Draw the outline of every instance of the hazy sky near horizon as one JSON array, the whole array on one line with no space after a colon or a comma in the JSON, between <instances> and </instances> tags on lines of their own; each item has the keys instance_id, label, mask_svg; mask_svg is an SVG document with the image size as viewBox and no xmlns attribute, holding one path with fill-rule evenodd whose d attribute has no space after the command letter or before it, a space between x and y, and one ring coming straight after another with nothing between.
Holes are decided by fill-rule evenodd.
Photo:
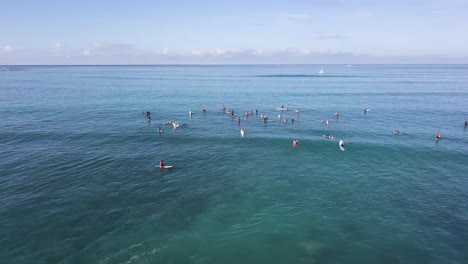
<instances>
[{"instance_id":1,"label":"hazy sky near horizon","mask_svg":"<svg viewBox=\"0 0 468 264\"><path fill-rule=\"evenodd\" d=\"M142 64L189 63L202 64L223 63L399 63L468 63L468 1L463 0L389 1L351 0L291 1L152 1L148 0L132 1L103 1L16 0L12 1L0 0L0 64Z\"/></svg>"}]
</instances>

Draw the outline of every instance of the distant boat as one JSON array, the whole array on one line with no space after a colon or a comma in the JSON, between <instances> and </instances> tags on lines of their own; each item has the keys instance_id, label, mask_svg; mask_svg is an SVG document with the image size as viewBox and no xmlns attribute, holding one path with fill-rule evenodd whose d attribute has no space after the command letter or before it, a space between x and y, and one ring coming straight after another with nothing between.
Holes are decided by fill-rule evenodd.
<instances>
[{"instance_id":1,"label":"distant boat","mask_svg":"<svg viewBox=\"0 0 468 264\"><path fill-rule=\"evenodd\" d=\"M319 74L324 74L325 73L323 69L323 65L322 64L321 71L320 69Z\"/></svg>"}]
</instances>

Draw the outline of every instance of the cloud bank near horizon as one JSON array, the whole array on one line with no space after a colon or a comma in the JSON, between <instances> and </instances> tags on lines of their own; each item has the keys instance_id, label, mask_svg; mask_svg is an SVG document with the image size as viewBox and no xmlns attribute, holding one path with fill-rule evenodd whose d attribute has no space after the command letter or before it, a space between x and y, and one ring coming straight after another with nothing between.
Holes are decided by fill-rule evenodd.
<instances>
[{"instance_id":1,"label":"cloud bank near horizon","mask_svg":"<svg viewBox=\"0 0 468 264\"><path fill-rule=\"evenodd\" d=\"M173 50L169 48L151 50L141 48L129 43L93 43L81 49L72 49L60 42L55 42L48 47L41 49L29 49L6 44L0 47L0 64L5 65L34 64L39 65L54 64L58 65L79 64L178 64L347 64L370 63L466 63L468 58L449 58L433 56L389 56L385 57L339 51L292 48L271 50L257 48L245 49L209 49Z\"/></svg>"}]
</instances>

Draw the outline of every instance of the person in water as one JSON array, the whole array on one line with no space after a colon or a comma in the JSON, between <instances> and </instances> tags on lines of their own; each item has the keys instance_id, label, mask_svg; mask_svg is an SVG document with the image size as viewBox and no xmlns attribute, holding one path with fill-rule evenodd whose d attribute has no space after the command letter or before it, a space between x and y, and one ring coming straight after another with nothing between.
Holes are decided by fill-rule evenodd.
<instances>
[{"instance_id":1,"label":"person in water","mask_svg":"<svg viewBox=\"0 0 468 264\"><path fill-rule=\"evenodd\" d=\"M162 127L158 127L158 133L162 133L163 132L161 128Z\"/></svg>"},{"instance_id":2,"label":"person in water","mask_svg":"<svg viewBox=\"0 0 468 264\"><path fill-rule=\"evenodd\" d=\"M394 130L393 133L397 135L402 134L403 134L403 133L397 130Z\"/></svg>"},{"instance_id":3,"label":"person in water","mask_svg":"<svg viewBox=\"0 0 468 264\"><path fill-rule=\"evenodd\" d=\"M344 141L343 143L342 141L340 145L343 149L345 146Z\"/></svg>"},{"instance_id":4,"label":"person in water","mask_svg":"<svg viewBox=\"0 0 468 264\"><path fill-rule=\"evenodd\" d=\"M338 118L340 114L339 114L338 110L335 114L335 117Z\"/></svg>"},{"instance_id":5,"label":"person in water","mask_svg":"<svg viewBox=\"0 0 468 264\"><path fill-rule=\"evenodd\" d=\"M466 120L465 119L464 126L467 127L468 125L468 121Z\"/></svg>"},{"instance_id":6,"label":"person in water","mask_svg":"<svg viewBox=\"0 0 468 264\"><path fill-rule=\"evenodd\" d=\"M164 166L163 160L161 160L160 159L159 166L161 169L165 167Z\"/></svg>"},{"instance_id":7,"label":"person in water","mask_svg":"<svg viewBox=\"0 0 468 264\"><path fill-rule=\"evenodd\" d=\"M435 137L435 140L440 140L441 136L440 132L439 134L438 132Z\"/></svg>"},{"instance_id":8,"label":"person in water","mask_svg":"<svg viewBox=\"0 0 468 264\"><path fill-rule=\"evenodd\" d=\"M151 122L151 116L148 116L147 121L150 122Z\"/></svg>"},{"instance_id":9,"label":"person in water","mask_svg":"<svg viewBox=\"0 0 468 264\"><path fill-rule=\"evenodd\" d=\"M294 139L292 145L293 147L297 147L297 146L299 143L300 142L296 139Z\"/></svg>"}]
</instances>

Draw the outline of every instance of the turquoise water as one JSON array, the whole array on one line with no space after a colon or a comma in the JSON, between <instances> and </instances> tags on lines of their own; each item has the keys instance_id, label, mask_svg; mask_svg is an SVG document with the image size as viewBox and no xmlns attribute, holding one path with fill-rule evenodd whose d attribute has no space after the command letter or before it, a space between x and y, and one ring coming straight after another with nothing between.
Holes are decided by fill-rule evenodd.
<instances>
[{"instance_id":1,"label":"turquoise water","mask_svg":"<svg viewBox=\"0 0 468 264\"><path fill-rule=\"evenodd\" d=\"M325 75L318 75L320 65L267 65L263 66L6 66L10 70L0 72L0 263L345 263L468 263L468 132L463 123L468 117L468 65L325 65ZM242 119L240 125L220 110L223 105L232 110ZM296 122L284 124L277 117L281 104L290 109L282 114ZM161 158L174 169L161 171L154 167ZM182 125L175 130L163 123L175 120ZM337 147L340 138L347 144L344 153ZM143 111L152 111L152 123L147 122ZM246 117L243 112L256 109L259 115ZM267 114L273 122L259 121L260 114ZM297 148L291 147L294 138L301 140ZM438 143L433 138L438 131L443 135ZM323 134L333 134L334 140L323 139ZM243 139L238 132L242 127L247 132ZM392 135L395 129L402 131L405 135ZM331 121L328 126L321 123L321 119ZM161 134L155 132L159 126L165 131ZM294 109L301 109L301 115L295 115ZM336 111L341 112L338 119L333 116Z\"/></svg>"}]
</instances>

